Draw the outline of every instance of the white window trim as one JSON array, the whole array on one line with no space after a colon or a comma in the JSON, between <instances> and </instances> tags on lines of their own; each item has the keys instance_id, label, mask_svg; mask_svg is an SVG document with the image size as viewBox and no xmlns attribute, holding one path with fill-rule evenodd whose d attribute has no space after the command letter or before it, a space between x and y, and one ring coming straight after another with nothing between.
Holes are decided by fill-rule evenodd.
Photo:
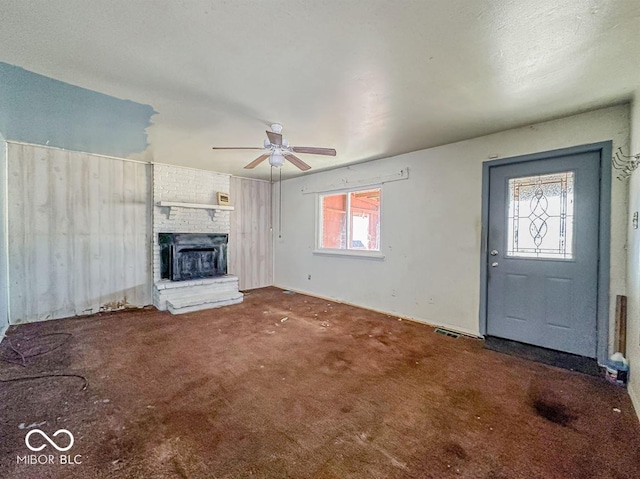
<instances>
[{"instance_id":1,"label":"white window trim","mask_svg":"<svg viewBox=\"0 0 640 479\"><path fill-rule=\"evenodd\" d=\"M323 192L316 195L316 220L315 225L316 233L315 250L311 253L319 255L348 256L355 257L377 259L384 259L385 255L382 252L383 241L382 224L382 214L383 192L382 183ZM346 226L347 230L347 246L349 243L351 224L350 217L350 193L354 192L374 190L380 189L380 204L379 221L380 227L379 250L370 250L330 248L325 248L321 247L322 241L322 226L324 222L322 207L322 198L326 196L333 196L342 194L346 194L347 204L346 206L347 218Z\"/></svg>"},{"instance_id":2,"label":"white window trim","mask_svg":"<svg viewBox=\"0 0 640 479\"><path fill-rule=\"evenodd\" d=\"M342 256L356 257L360 258L381 259L385 259L385 255L379 251L363 250L349 250L339 249L324 248L320 249L317 249L311 252L315 255Z\"/></svg>"}]
</instances>

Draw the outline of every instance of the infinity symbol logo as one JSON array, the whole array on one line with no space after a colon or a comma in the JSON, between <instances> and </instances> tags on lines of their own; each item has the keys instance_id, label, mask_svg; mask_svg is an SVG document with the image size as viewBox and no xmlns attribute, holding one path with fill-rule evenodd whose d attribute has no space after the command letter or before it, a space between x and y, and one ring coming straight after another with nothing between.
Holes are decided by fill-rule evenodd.
<instances>
[{"instance_id":1,"label":"infinity symbol logo","mask_svg":"<svg viewBox=\"0 0 640 479\"><path fill-rule=\"evenodd\" d=\"M53 434L53 438L61 434L65 434L69 436L70 442L68 446L64 447L60 447L55 443L51 439L47 434L42 431L38 429L33 429L26 435L25 440L25 444L31 451L38 452L42 450L46 447L46 444L43 444L37 447L32 447L29 441L31 436L36 433L40 434L47 442L56 449L61 452L67 451L71 449L74 443L74 438L71 432L65 429L61 429L57 431Z\"/></svg>"}]
</instances>

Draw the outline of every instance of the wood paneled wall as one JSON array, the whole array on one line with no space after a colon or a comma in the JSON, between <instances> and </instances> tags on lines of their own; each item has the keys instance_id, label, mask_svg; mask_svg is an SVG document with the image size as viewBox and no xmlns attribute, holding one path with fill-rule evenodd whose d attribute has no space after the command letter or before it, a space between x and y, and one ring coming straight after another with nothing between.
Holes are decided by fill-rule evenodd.
<instances>
[{"instance_id":1,"label":"wood paneled wall","mask_svg":"<svg viewBox=\"0 0 640 479\"><path fill-rule=\"evenodd\" d=\"M231 177L230 190L230 202L235 208L231 215L231 224L229 242L229 272L238 276L240 289L245 290L273 285L273 250L271 224L271 184L268 182L235 177Z\"/></svg>"},{"instance_id":2,"label":"wood paneled wall","mask_svg":"<svg viewBox=\"0 0 640 479\"><path fill-rule=\"evenodd\" d=\"M10 320L12 324L86 314L132 306L151 305L150 230L150 165L32 145L8 143L8 192L10 307Z\"/></svg>"}]
</instances>

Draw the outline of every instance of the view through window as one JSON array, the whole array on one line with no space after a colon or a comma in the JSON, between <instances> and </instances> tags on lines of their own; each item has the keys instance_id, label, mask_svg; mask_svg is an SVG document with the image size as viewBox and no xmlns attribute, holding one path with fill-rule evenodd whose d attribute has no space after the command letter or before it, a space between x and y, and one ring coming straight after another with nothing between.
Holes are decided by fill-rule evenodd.
<instances>
[{"instance_id":1,"label":"view through window","mask_svg":"<svg viewBox=\"0 0 640 479\"><path fill-rule=\"evenodd\" d=\"M380 211L381 189L375 188L320 196L320 225L321 229L320 236L320 249L334 249L376 251L380 250L379 240L380 236Z\"/></svg>"}]
</instances>

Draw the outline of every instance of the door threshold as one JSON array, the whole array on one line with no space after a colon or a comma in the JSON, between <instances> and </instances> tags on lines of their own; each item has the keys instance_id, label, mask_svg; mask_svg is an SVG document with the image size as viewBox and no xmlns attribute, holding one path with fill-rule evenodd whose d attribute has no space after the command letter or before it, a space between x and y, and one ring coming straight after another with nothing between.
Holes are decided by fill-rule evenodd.
<instances>
[{"instance_id":1,"label":"door threshold","mask_svg":"<svg viewBox=\"0 0 640 479\"><path fill-rule=\"evenodd\" d=\"M485 336L484 348L494 351L561 368L586 374L597 377L603 377L603 373L596 359L584 357L574 354L558 351L501 338L490 336Z\"/></svg>"}]
</instances>

